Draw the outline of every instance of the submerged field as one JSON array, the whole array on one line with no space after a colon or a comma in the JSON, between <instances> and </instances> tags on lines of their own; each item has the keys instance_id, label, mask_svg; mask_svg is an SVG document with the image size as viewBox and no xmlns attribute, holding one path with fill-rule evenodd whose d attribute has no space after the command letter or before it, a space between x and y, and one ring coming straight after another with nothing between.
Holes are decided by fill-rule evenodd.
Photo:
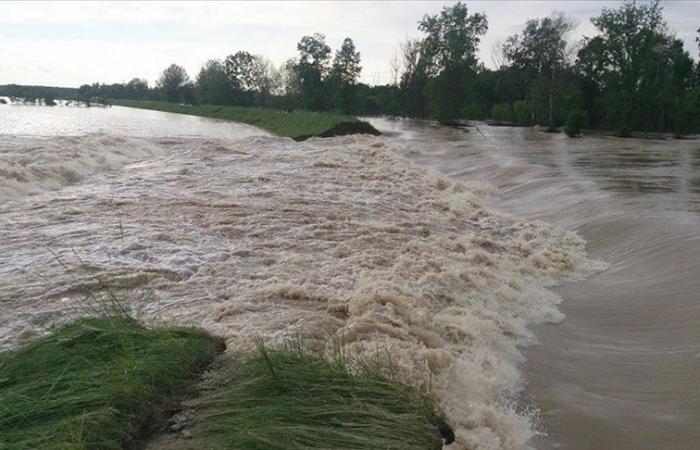
<instances>
[{"instance_id":1,"label":"submerged field","mask_svg":"<svg viewBox=\"0 0 700 450\"><path fill-rule=\"evenodd\" d=\"M245 107L206 105L182 105L174 103L154 101L112 100L114 105L207 117L244 123L264 129L278 136L290 137L296 140L301 140L315 136L326 137L330 136L356 133L379 134L372 126L351 116L322 112L297 111L289 112L273 109Z\"/></svg>"}]
</instances>

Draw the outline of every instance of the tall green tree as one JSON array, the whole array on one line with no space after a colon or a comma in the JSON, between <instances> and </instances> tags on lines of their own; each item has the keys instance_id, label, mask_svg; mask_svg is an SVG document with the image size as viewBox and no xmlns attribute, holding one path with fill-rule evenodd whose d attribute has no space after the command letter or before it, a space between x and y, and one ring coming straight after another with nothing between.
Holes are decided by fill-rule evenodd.
<instances>
[{"instance_id":1,"label":"tall green tree","mask_svg":"<svg viewBox=\"0 0 700 450\"><path fill-rule=\"evenodd\" d=\"M133 99L145 99L148 94L149 87L148 86L148 82L144 79L134 78L128 82L126 86L126 97Z\"/></svg>"},{"instance_id":2,"label":"tall green tree","mask_svg":"<svg viewBox=\"0 0 700 450\"><path fill-rule=\"evenodd\" d=\"M332 73L337 74L344 84L351 85L357 84L362 68L360 65L360 53L356 49L353 40L347 36L344 40L340 49L336 51L332 66Z\"/></svg>"},{"instance_id":3,"label":"tall green tree","mask_svg":"<svg viewBox=\"0 0 700 450\"><path fill-rule=\"evenodd\" d=\"M301 81L298 76L297 71L297 62L295 58L289 58L280 66L277 75L280 92L284 97L284 107L290 110L299 105L299 99L301 91Z\"/></svg>"},{"instance_id":4,"label":"tall green tree","mask_svg":"<svg viewBox=\"0 0 700 450\"><path fill-rule=\"evenodd\" d=\"M233 90L225 69L224 63L219 60L213 59L206 62L200 70L196 80L196 88L199 99L204 103L208 104L229 105L233 104L234 100Z\"/></svg>"},{"instance_id":5,"label":"tall green tree","mask_svg":"<svg viewBox=\"0 0 700 450\"><path fill-rule=\"evenodd\" d=\"M258 55L254 55L246 51L240 51L232 55L229 55L225 60L225 72L235 96L237 103L245 105L252 105L265 106L271 94L276 88L278 81L278 76L275 69L269 61L262 56Z\"/></svg>"},{"instance_id":6,"label":"tall green tree","mask_svg":"<svg viewBox=\"0 0 700 450\"><path fill-rule=\"evenodd\" d=\"M697 102L697 79L694 73L694 63L688 52L684 50L683 43L680 39L673 38L669 40L665 49L667 55L663 62L664 70L668 71L667 79L662 82L664 86L666 105L663 106L662 112L668 111L670 122L668 126L676 137L691 133L693 129L693 120L700 112L699 106ZM663 129L665 124L661 123L659 128Z\"/></svg>"},{"instance_id":7,"label":"tall green tree","mask_svg":"<svg viewBox=\"0 0 700 450\"><path fill-rule=\"evenodd\" d=\"M227 56L225 60L225 73L233 90L237 92L244 92L253 91L255 87L255 55L245 51L239 51L234 54Z\"/></svg>"},{"instance_id":8,"label":"tall green tree","mask_svg":"<svg viewBox=\"0 0 700 450\"><path fill-rule=\"evenodd\" d=\"M700 87L700 28L698 28L697 31L698 35L695 39L696 43L698 47L698 60L696 64L696 82Z\"/></svg>"},{"instance_id":9,"label":"tall green tree","mask_svg":"<svg viewBox=\"0 0 700 450\"><path fill-rule=\"evenodd\" d=\"M356 87L362 68L360 65L360 54L356 49L353 40L349 37L344 39L343 43L340 49L336 51L331 70L329 80L329 96L332 101L343 112L348 114L355 112L356 94Z\"/></svg>"},{"instance_id":10,"label":"tall green tree","mask_svg":"<svg viewBox=\"0 0 700 450\"><path fill-rule=\"evenodd\" d=\"M176 64L172 64L162 72L162 73L156 84L158 88L162 93L164 97L167 101L176 102L182 101L185 87L190 81L189 77L184 68Z\"/></svg>"},{"instance_id":11,"label":"tall green tree","mask_svg":"<svg viewBox=\"0 0 700 450\"><path fill-rule=\"evenodd\" d=\"M299 81L301 104L306 108L317 111L325 109L324 87L323 83L329 70L329 65L331 50L327 44L324 35L316 32L313 36L303 36L297 45L298 55L294 69L296 76Z\"/></svg>"},{"instance_id":12,"label":"tall green tree","mask_svg":"<svg viewBox=\"0 0 700 450\"><path fill-rule=\"evenodd\" d=\"M604 7L600 15L591 20L599 33L597 37L584 39L584 44L578 55L578 64L583 67L583 72L589 74L598 81L600 90L605 96L609 120L618 130L619 134L625 136L630 134L633 113L640 104L640 88L645 81L647 87L653 85L657 78L651 75L654 68L660 68L658 51L666 39L666 25L662 16L662 9L658 2L648 3L627 2L614 9Z\"/></svg>"},{"instance_id":13,"label":"tall green tree","mask_svg":"<svg viewBox=\"0 0 700 450\"><path fill-rule=\"evenodd\" d=\"M409 40L400 45L402 70L400 79L399 88L403 101L402 109L404 114L413 117L427 117L427 112L426 88L429 78L429 68L430 64L423 50L423 42L419 40Z\"/></svg>"},{"instance_id":14,"label":"tall green tree","mask_svg":"<svg viewBox=\"0 0 700 450\"><path fill-rule=\"evenodd\" d=\"M534 120L541 124L546 124L553 128L556 124L555 111L555 98L561 95L562 87L559 79L568 65L567 54L567 35L574 29L574 23L561 13L555 13L548 17L527 21L525 28L521 33L509 37L504 45L504 53L507 60L514 69L523 75L530 87L531 102L534 107Z\"/></svg>"},{"instance_id":15,"label":"tall green tree","mask_svg":"<svg viewBox=\"0 0 700 450\"><path fill-rule=\"evenodd\" d=\"M254 83L256 95L256 101L259 106L267 106L270 99L274 92L277 92L281 81L279 72L270 61L262 56L258 55L255 59L254 64Z\"/></svg>"},{"instance_id":16,"label":"tall green tree","mask_svg":"<svg viewBox=\"0 0 700 450\"><path fill-rule=\"evenodd\" d=\"M488 23L485 15L479 13L469 14L466 4L459 2L452 6L443 8L440 13L432 16L427 15L419 22L418 29L426 34L421 47L425 59L428 63L427 68L428 75L434 76L431 84L428 89L435 117L442 122L449 122L461 117L469 89L474 81L478 64L476 53L481 39L488 29Z\"/></svg>"}]
</instances>

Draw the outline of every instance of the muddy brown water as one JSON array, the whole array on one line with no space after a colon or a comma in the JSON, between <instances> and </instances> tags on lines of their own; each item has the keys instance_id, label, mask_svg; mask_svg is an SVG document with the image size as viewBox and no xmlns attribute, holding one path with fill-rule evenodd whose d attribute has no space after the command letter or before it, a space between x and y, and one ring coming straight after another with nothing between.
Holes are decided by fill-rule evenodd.
<instances>
[{"instance_id":1,"label":"muddy brown water","mask_svg":"<svg viewBox=\"0 0 700 450\"><path fill-rule=\"evenodd\" d=\"M127 109L41 108L3 105L0 114L0 347L11 346L83 311L84 293L100 293L103 282L129 298L144 319L196 324L224 337L233 351L248 349L259 335L272 345L299 336L321 353L340 337L350 350L387 349L406 381L421 383L429 376L457 436L459 448L502 449L540 448L603 449L699 448L700 308L700 144L696 141L651 141L590 137L577 140L527 129L480 127L469 132L410 121L369 120L386 136L314 139L301 143L270 136L252 127L180 115ZM547 289L575 272L589 278ZM609 263L607 271L583 254L584 242L574 232L586 239L589 257ZM547 434L533 437L533 426Z\"/></svg>"},{"instance_id":2,"label":"muddy brown water","mask_svg":"<svg viewBox=\"0 0 700 450\"><path fill-rule=\"evenodd\" d=\"M593 449L700 449L700 244L700 140L649 140L602 137L568 138L527 129L480 126L466 131L438 128L419 122L372 120L377 128L414 143L422 152L414 160L458 179L483 179L496 185L499 193L493 204L498 208L529 219L539 219L579 233L586 239L590 257L610 263L609 269L580 282L564 284L554 290L565 299L559 309L567 316L561 323L534 327L539 344L525 348L523 370L526 382L523 401L534 401L540 409L539 424L546 434L533 441L538 448Z\"/></svg>"},{"instance_id":3,"label":"muddy brown water","mask_svg":"<svg viewBox=\"0 0 700 450\"><path fill-rule=\"evenodd\" d=\"M548 288L562 280L590 275L602 266L586 257L584 240L576 234L502 213L484 205L494 188L482 182L453 180L405 159L419 150L403 139L355 135L297 142L234 123L136 109L7 106L0 109L0 346L8 348L77 316L94 313L101 303L117 299L145 321L198 325L224 338L231 353L253 350L259 338L272 347L299 340L309 349L333 358L335 352L390 361L394 373L407 383L430 386L455 433L454 450L527 448L534 434L533 408L522 408L515 400L523 385L520 348L533 339L527 325L560 321L559 297Z\"/></svg>"}]
</instances>

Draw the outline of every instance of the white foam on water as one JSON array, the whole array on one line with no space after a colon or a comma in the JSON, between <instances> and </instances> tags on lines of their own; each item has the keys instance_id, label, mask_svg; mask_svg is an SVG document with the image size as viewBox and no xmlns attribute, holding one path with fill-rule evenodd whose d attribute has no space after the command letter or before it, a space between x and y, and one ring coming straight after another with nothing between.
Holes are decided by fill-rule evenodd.
<instances>
[{"instance_id":1,"label":"white foam on water","mask_svg":"<svg viewBox=\"0 0 700 450\"><path fill-rule=\"evenodd\" d=\"M0 202L15 199L34 194L57 190L65 186L77 183L89 176L104 170L116 170L128 163L164 153L167 149L153 140L99 134L87 136L48 136L44 137L4 135L0 152Z\"/></svg>"},{"instance_id":2,"label":"white foam on water","mask_svg":"<svg viewBox=\"0 0 700 450\"><path fill-rule=\"evenodd\" d=\"M260 136L238 140L193 139L149 144L168 151L135 150L136 143L126 138L106 151L99 137L76 138L69 146L90 149L97 158L120 161L119 152L143 152L143 161L63 189L50 196L32 197L0 207L0 346L10 346L78 313L85 294L102 295L106 284L117 295L131 299L146 319L196 324L224 337L231 352L251 349L257 337L274 346L299 337L312 350L331 354L338 343L348 352L390 358L400 378L415 385L429 381L458 439L454 449L525 449L536 432L535 413L516 406L523 381L518 368L522 361L518 346L533 342L527 325L561 321L560 298L546 288L564 279L582 277L604 267L586 258L585 243L579 236L539 223L527 223L482 206L494 189L482 183L458 183L409 163L402 155L413 151L388 138L350 136L297 143L287 139ZM133 292L148 293L134 300Z\"/></svg>"}]
</instances>

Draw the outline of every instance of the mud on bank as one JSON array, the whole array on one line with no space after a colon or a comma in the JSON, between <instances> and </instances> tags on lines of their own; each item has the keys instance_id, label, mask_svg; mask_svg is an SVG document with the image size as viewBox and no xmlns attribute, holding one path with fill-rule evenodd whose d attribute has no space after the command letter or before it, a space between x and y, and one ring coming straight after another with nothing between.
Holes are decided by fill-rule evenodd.
<instances>
[{"instance_id":1,"label":"mud on bank","mask_svg":"<svg viewBox=\"0 0 700 450\"><path fill-rule=\"evenodd\" d=\"M341 122L329 129L317 135L305 135L294 137L294 141L303 141L313 137L319 137L323 138L348 135L357 134L363 134L368 135L379 136L382 134L368 122L357 120L354 121L349 121Z\"/></svg>"}]
</instances>

